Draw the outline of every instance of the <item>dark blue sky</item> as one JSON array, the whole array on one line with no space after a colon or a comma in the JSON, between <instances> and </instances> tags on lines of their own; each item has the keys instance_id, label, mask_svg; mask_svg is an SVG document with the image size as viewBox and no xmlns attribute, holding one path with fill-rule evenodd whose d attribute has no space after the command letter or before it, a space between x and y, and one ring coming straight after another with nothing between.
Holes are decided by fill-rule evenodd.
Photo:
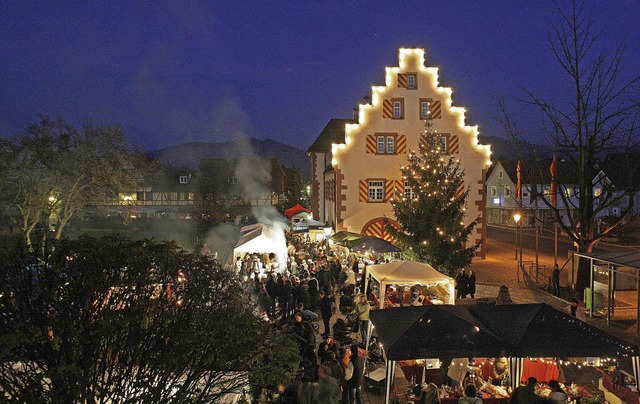
<instances>
[{"instance_id":1,"label":"dark blue sky","mask_svg":"<svg viewBox=\"0 0 640 404\"><path fill-rule=\"evenodd\" d=\"M426 47L427 65L440 67L440 84L453 87L453 104L467 108L468 123L480 125L481 134L501 136L503 130L493 117L497 114L495 97L504 97L534 141L538 119L514 100L522 97L522 87L560 98L565 83L545 44L554 14L550 0L507 1L214 1L192 2L162 1L76 1L54 2L5 0L0 3L0 135L7 136L20 132L40 114L61 115L76 125L88 122L123 125L130 143L150 150L187 141L224 141L240 135L278 140L306 150L331 117L350 117L352 108L370 91L370 86L384 84L384 66L397 65L398 47ZM628 36L626 65L629 75L640 73L640 4L639 0L588 1L588 7L599 29L604 30L603 46Z\"/></svg>"}]
</instances>

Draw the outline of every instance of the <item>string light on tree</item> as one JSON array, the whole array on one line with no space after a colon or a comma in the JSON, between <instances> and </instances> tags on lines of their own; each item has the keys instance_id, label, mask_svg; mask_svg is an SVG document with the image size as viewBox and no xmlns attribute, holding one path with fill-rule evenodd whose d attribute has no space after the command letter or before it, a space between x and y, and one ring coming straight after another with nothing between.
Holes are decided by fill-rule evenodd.
<instances>
[{"instance_id":1,"label":"string light on tree","mask_svg":"<svg viewBox=\"0 0 640 404\"><path fill-rule=\"evenodd\" d=\"M403 230L399 230L387 223L387 229L395 239L414 254L414 259L428 263L441 272L449 275L470 264L478 246L464 246L465 241L474 229L478 221L474 220L465 226L466 202L470 188L463 189L464 170L460 168L460 161L451 155L441 152L439 137L433 126L435 122L431 119L426 119L424 129L416 151L411 150L408 154L408 164L401 168L402 178L415 195L414 199L393 200L391 204L396 218Z\"/></svg>"}]
</instances>

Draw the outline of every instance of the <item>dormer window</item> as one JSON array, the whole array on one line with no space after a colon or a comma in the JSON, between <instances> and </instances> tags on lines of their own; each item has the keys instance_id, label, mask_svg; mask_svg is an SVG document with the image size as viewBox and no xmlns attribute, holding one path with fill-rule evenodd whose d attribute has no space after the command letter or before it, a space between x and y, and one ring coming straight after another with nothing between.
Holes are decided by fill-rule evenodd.
<instances>
[{"instance_id":1,"label":"dormer window","mask_svg":"<svg viewBox=\"0 0 640 404\"><path fill-rule=\"evenodd\" d=\"M184 175L181 175L179 178L179 183L182 184L187 184L188 182L188 176Z\"/></svg>"}]
</instances>

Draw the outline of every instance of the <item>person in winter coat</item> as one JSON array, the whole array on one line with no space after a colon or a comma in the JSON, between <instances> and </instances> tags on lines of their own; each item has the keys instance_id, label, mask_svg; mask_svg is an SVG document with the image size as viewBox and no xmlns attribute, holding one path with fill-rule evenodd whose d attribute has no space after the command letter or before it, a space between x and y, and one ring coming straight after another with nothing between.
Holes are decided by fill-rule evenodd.
<instances>
[{"instance_id":1,"label":"person in winter coat","mask_svg":"<svg viewBox=\"0 0 640 404\"><path fill-rule=\"evenodd\" d=\"M351 403L363 404L361 391L364 380L364 374L365 370L364 365L364 361L363 357L359 355L358 348L355 344L351 346L351 357L350 359L353 364L353 373L351 378L348 382L348 386L350 390Z\"/></svg>"},{"instance_id":2,"label":"person in winter coat","mask_svg":"<svg viewBox=\"0 0 640 404\"><path fill-rule=\"evenodd\" d=\"M456 275L455 280L455 284L457 292L456 298L460 299L465 298L468 293L469 276L466 274L464 269L460 269L462 270Z\"/></svg>"},{"instance_id":3,"label":"person in winter coat","mask_svg":"<svg viewBox=\"0 0 640 404\"><path fill-rule=\"evenodd\" d=\"M266 291L270 297L272 301L271 307L270 307L268 312L270 319L274 319L276 315L276 300L278 296L278 287L273 275L274 274L269 274L268 279L265 285Z\"/></svg>"},{"instance_id":4,"label":"person in winter coat","mask_svg":"<svg viewBox=\"0 0 640 404\"><path fill-rule=\"evenodd\" d=\"M288 318L292 311L292 285L290 280L287 275L282 275L282 285L280 291L280 306L281 314L284 319Z\"/></svg>"},{"instance_id":5,"label":"person in winter coat","mask_svg":"<svg viewBox=\"0 0 640 404\"><path fill-rule=\"evenodd\" d=\"M318 309L319 297L318 293L319 291L319 284L314 274L312 272L309 281L309 287L310 305L309 309L312 311L316 311Z\"/></svg>"},{"instance_id":6,"label":"person in winter coat","mask_svg":"<svg viewBox=\"0 0 640 404\"><path fill-rule=\"evenodd\" d=\"M319 292L320 302L320 310L323 323L324 327L324 335L330 335L330 323L332 315L332 301L330 297L326 293L323 289Z\"/></svg>"},{"instance_id":7,"label":"person in winter coat","mask_svg":"<svg viewBox=\"0 0 640 404\"><path fill-rule=\"evenodd\" d=\"M469 270L468 286L467 290L471 298L475 298L474 297L476 290L476 276L473 270Z\"/></svg>"},{"instance_id":8,"label":"person in winter coat","mask_svg":"<svg viewBox=\"0 0 640 404\"><path fill-rule=\"evenodd\" d=\"M312 402L313 392L313 385L318 379L318 366L317 357L315 351L315 347L311 345L307 345L303 352L301 366L302 372L303 396L306 403Z\"/></svg>"},{"instance_id":9,"label":"person in winter coat","mask_svg":"<svg viewBox=\"0 0 640 404\"><path fill-rule=\"evenodd\" d=\"M313 399L313 404L338 404L340 400L341 396L340 386L337 380L332 376L331 371L327 366L321 365L318 372L318 384Z\"/></svg>"},{"instance_id":10,"label":"person in winter coat","mask_svg":"<svg viewBox=\"0 0 640 404\"><path fill-rule=\"evenodd\" d=\"M272 300L271 298L264 287L261 287L258 294L258 305L261 315L264 313L264 314L268 316L269 311L271 308L272 304Z\"/></svg>"}]
</instances>

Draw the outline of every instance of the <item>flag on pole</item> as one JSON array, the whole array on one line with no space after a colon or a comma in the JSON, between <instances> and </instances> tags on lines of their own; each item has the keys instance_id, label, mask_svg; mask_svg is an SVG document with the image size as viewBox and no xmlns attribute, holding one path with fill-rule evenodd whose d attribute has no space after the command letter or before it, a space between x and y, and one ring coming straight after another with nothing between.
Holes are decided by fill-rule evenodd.
<instances>
[{"instance_id":1,"label":"flag on pole","mask_svg":"<svg viewBox=\"0 0 640 404\"><path fill-rule=\"evenodd\" d=\"M549 197L549 201L552 206L556 206L557 202L557 188L555 174L556 176L556 156L554 152L550 168L551 180L550 193Z\"/></svg>"},{"instance_id":2,"label":"flag on pole","mask_svg":"<svg viewBox=\"0 0 640 404\"><path fill-rule=\"evenodd\" d=\"M521 164L519 159L517 162L517 178L516 195L516 199L519 204L521 201L521 174Z\"/></svg>"}]
</instances>

